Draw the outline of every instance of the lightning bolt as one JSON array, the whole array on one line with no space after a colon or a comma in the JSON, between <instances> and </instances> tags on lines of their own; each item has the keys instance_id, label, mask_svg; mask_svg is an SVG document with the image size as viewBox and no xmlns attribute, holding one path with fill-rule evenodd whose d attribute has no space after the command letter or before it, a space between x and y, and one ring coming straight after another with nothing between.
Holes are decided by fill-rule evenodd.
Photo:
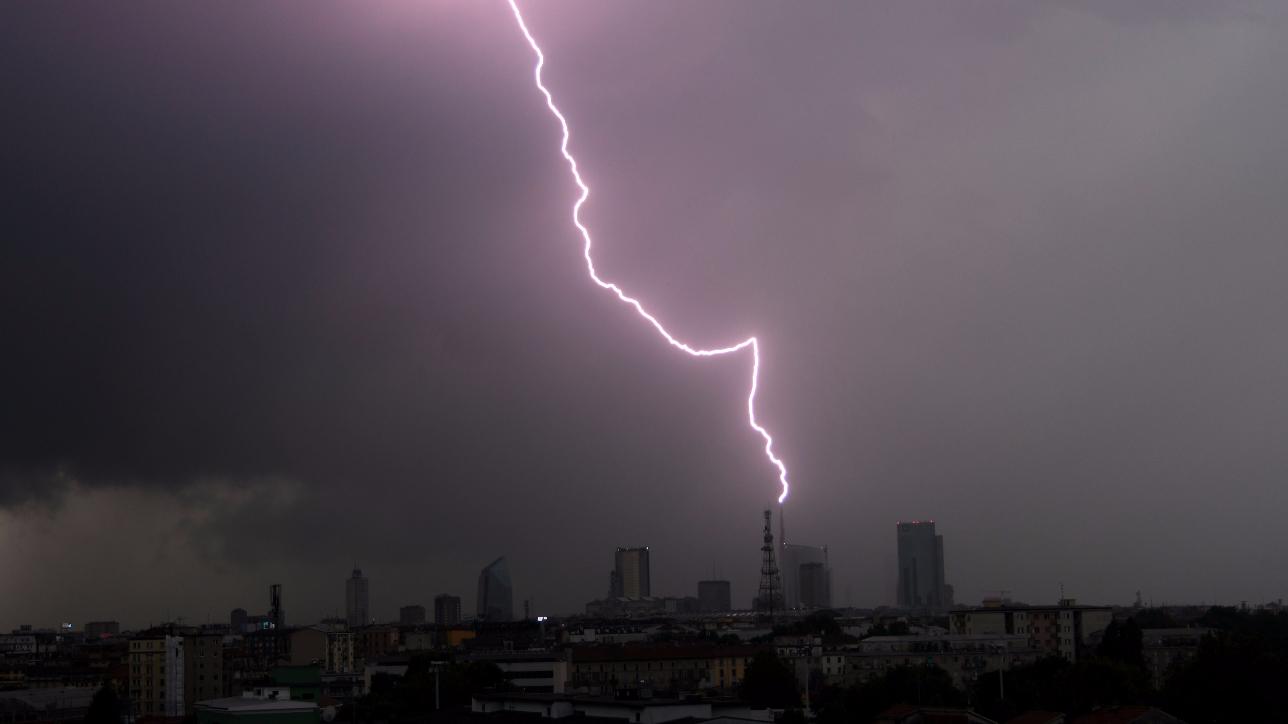
<instances>
[{"instance_id":1,"label":"lightning bolt","mask_svg":"<svg viewBox=\"0 0 1288 724\"><path fill-rule=\"evenodd\" d=\"M580 211L590 195L590 189L580 175L576 159L569 151L570 130L567 120L555 103L552 93L543 82L542 73L545 62L544 54L525 22L516 0L507 0L520 30L536 57L533 75L536 87L544 95L548 109L557 120L562 130L561 152L580 191L580 195L572 206L572 221L583 239L583 253L589 278L600 287L614 294L618 300L630 306L660 334L670 345L694 357L712 357L732 354L750 349L752 364L747 403L747 417L749 425L764 440L764 453L771 464L777 469L781 492L777 500L781 504L787 498L789 490L788 471L783 461L773 451L773 439L767 429L758 422L755 410L755 402L759 384L760 348L758 339L753 336L729 346L706 349L693 347L672 335L659 320L647 311L640 301L626 294L617 284L606 281L598 275L592 256L592 239L589 229L581 222Z\"/></svg>"}]
</instances>

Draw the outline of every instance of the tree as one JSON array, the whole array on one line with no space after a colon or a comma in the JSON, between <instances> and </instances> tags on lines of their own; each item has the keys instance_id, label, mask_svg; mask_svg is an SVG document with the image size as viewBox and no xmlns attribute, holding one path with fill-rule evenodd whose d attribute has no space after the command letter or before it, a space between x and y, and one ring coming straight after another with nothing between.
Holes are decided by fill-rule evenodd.
<instances>
[{"instance_id":1,"label":"tree","mask_svg":"<svg viewBox=\"0 0 1288 724\"><path fill-rule=\"evenodd\" d=\"M791 668L772 652L764 651L756 654L746 668L741 688L742 697L754 706L773 708L791 708L800 706L801 700L795 675Z\"/></svg>"},{"instance_id":2,"label":"tree","mask_svg":"<svg viewBox=\"0 0 1288 724\"><path fill-rule=\"evenodd\" d=\"M1156 607L1154 608L1145 608L1138 611L1132 616L1132 620L1134 620L1141 629L1158 628L1173 628L1179 625L1177 621L1163 608Z\"/></svg>"},{"instance_id":3,"label":"tree","mask_svg":"<svg viewBox=\"0 0 1288 724\"><path fill-rule=\"evenodd\" d=\"M1145 664L1143 653L1143 638L1141 629L1134 619L1128 619L1124 622L1112 621L1105 630L1100 644L1097 650L1097 655L1108 660L1143 669Z\"/></svg>"},{"instance_id":4,"label":"tree","mask_svg":"<svg viewBox=\"0 0 1288 724\"><path fill-rule=\"evenodd\" d=\"M908 624L904 621L894 620L888 624L882 623L877 623L869 628L867 635L864 638L875 636L900 635L908 635L910 631Z\"/></svg>"},{"instance_id":5,"label":"tree","mask_svg":"<svg viewBox=\"0 0 1288 724\"><path fill-rule=\"evenodd\" d=\"M415 656L410 661L406 673L400 677L379 673L373 676L369 693L362 697L356 710L358 719L365 721L389 721L433 713L437 688L441 708L451 708L469 704L472 695L486 689L504 689L508 684L503 673L494 663L486 662L454 663L444 667L436 676L429 656ZM346 716L353 717L353 712L345 711Z\"/></svg>"},{"instance_id":6,"label":"tree","mask_svg":"<svg viewBox=\"0 0 1288 724\"><path fill-rule=\"evenodd\" d=\"M844 640L845 636L836 620L836 612L829 610L816 611L801 619L789 625L775 627L773 634L778 635L815 636L821 636L826 643L838 643Z\"/></svg>"},{"instance_id":7,"label":"tree","mask_svg":"<svg viewBox=\"0 0 1288 724\"><path fill-rule=\"evenodd\" d=\"M85 724L122 724L122 706L114 687L106 680L94 696L85 717Z\"/></svg>"},{"instance_id":8,"label":"tree","mask_svg":"<svg viewBox=\"0 0 1288 724\"><path fill-rule=\"evenodd\" d=\"M903 666L888 670L880 676L847 689L830 688L821 692L817 703L818 719L821 724L845 724L868 721L890 706L902 703L936 706L962 706L966 701L965 693L955 687L949 674L936 665Z\"/></svg>"},{"instance_id":9,"label":"tree","mask_svg":"<svg viewBox=\"0 0 1288 724\"><path fill-rule=\"evenodd\" d=\"M1014 667L1004 673L1006 701L999 700L999 673L990 672L980 676L973 689L974 700L981 711L993 718L1003 719L1028 709L1043 709L1077 714L1103 706L1145 703L1148 696L1148 678L1143 669L1110 659L1092 659L1071 663L1061 657L1051 656L1028 665Z\"/></svg>"},{"instance_id":10,"label":"tree","mask_svg":"<svg viewBox=\"0 0 1288 724\"><path fill-rule=\"evenodd\" d=\"M1251 614L1232 608L1214 607L1200 620L1206 624L1221 629L1203 639L1194 659L1176 667L1169 675L1162 691L1162 703L1168 711L1188 721L1220 722L1231 721L1288 721L1288 700L1283 696L1284 682L1288 680L1288 613L1259 612Z\"/></svg>"}]
</instances>

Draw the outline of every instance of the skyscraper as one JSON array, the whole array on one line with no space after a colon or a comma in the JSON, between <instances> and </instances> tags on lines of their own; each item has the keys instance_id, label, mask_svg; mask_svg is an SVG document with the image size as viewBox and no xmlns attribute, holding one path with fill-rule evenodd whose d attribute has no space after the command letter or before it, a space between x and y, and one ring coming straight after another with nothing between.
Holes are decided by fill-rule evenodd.
<instances>
[{"instance_id":1,"label":"skyscraper","mask_svg":"<svg viewBox=\"0 0 1288 724\"><path fill-rule=\"evenodd\" d=\"M936 534L934 521L914 521L897 523L898 569L897 603L900 607L911 608L946 609L953 605L951 588L945 584L943 537Z\"/></svg>"},{"instance_id":2,"label":"skyscraper","mask_svg":"<svg viewBox=\"0 0 1288 724\"><path fill-rule=\"evenodd\" d=\"M780 569L782 573L784 606L789 609L830 607L831 574L826 547L795 544L781 545ZM811 585L815 585L814 595L822 591L822 598L814 598L810 604L806 602L804 571L807 566L811 567Z\"/></svg>"},{"instance_id":3,"label":"skyscraper","mask_svg":"<svg viewBox=\"0 0 1288 724\"><path fill-rule=\"evenodd\" d=\"M651 596L649 551L648 547L626 548L618 547L615 553L615 566L610 580L612 589L609 594L615 598L641 599Z\"/></svg>"},{"instance_id":4,"label":"skyscraper","mask_svg":"<svg viewBox=\"0 0 1288 724\"><path fill-rule=\"evenodd\" d=\"M829 608L831 604L831 573L826 546L803 545L789 542L786 534L784 509L780 505L779 514L780 536L779 566L781 571L783 604L786 609L819 608ZM809 585L813 587L807 596L804 588L806 575L810 576ZM805 569L809 566L808 575Z\"/></svg>"},{"instance_id":5,"label":"skyscraper","mask_svg":"<svg viewBox=\"0 0 1288 724\"><path fill-rule=\"evenodd\" d=\"M491 621L513 621L513 592L507 563L505 557L499 557L480 572L478 580L477 615L480 620Z\"/></svg>"},{"instance_id":6,"label":"skyscraper","mask_svg":"<svg viewBox=\"0 0 1288 724\"><path fill-rule=\"evenodd\" d=\"M825 562L809 562L798 565L798 597L799 608L806 609L831 608L831 578L830 571Z\"/></svg>"},{"instance_id":7,"label":"skyscraper","mask_svg":"<svg viewBox=\"0 0 1288 724\"><path fill-rule=\"evenodd\" d=\"M371 620L369 606L369 581L355 565L350 578L346 580L346 620L349 627L354 628L369 624Z\"/></svg>"},{"instance_id":8,"label":"skyscraper","mask_svg":"<svg viewBox=\"0 0 1288 724\"><path fill-rule=\"evenodd\" d=\"M284 628L286 624L284 609L282 603L282 584L270 584L270 606L268 617L274 628Z\"/></svg>"},{"instance_id":9,"label":"skyscraper","mask_svg":"<svg viewBox=\"0 0 1288 724\"><path fill-rule=\"evenodd\" d=\"M405 626L418 625L426 623L426 610L424 606L418 605L409 605L400 608L399 617L399 624Z\"/></svg>"},{"instance_id":10,"label":"skyscraper","mask_svg":"<svg viewBox=\"0 0 1288 724\"><path fill-rule=\"evenodd\" d=\"M461 601L460 597L448 594L440 594L434 598L434 623L441 626L453 626L461 623Z\"/></svg>"}]
</instances>

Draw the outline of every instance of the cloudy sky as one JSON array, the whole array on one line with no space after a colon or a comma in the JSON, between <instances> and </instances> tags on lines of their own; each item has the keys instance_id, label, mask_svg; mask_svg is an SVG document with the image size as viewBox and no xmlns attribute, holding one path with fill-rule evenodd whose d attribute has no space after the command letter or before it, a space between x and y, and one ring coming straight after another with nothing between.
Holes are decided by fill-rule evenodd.
<instances>
[{"instance_id":1,"label":"cloudy sky","mask_svg":"<svg viewBox=\"0 0 1288 724\"><path fill-rule=\"evenodd\" d=\"M558 130L531 83L532 57L503 2L276 3L243 5L12 3L0 7L0 340L0 627L99 619L221 621L234 606L265 610L269 583L284 583L288 616L298 623L343 610L343 580L356 560L370 576L376 615L450 591L472 608L478 568L508 555L517 593L539 612L571 612L606 591L614 546L651 545L655 593L693 596L699 577L729 577L738 603L755 593L760 517L777 484L742 416L748 358L693 360L665 346L633 313L587 282L567 210L576 191L558 153ZM948 578L966 603L999 589L1036 603L1067 593L1087 602L1254 602L1288 596L1288 139L1288 13L1279 2L610 3L543 0L522 5L548 56L547 79L573 126L573 148L594 191L585 209L602 274L637 294L682 337L707 346L759 335L764 346L760 411L796 481L786 512L790 539L831 546L837 604L892 603L896 520L934 517L946 540Z\"/></svg>"}]
</instances>

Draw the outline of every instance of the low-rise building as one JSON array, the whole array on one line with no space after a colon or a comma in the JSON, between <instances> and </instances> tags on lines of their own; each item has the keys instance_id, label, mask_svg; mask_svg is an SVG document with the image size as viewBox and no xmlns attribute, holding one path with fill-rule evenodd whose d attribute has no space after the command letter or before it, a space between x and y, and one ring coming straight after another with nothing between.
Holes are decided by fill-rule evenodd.
<instances>
[{"instance_id":1,"label":"low-rise building","mask_svg":"<svg viewBox=\"0 0 1288 724\"><path fill-rule=\"evenodd\" d=\"M1150 672L1154 688L1161 688L1171 669L1179 663L1190 660L1196 656L1200 642L1212 630L1205 628L1160 628L1160 629L1142 629L1142 650L1144 661Z\"/></svg>"},{"instance_id":2,"label":"low-rise building","mask_svg":"<svg viewBox=\"0 0 1288 724\"><path fill-rule=\"evenodd\" d=\"M237 697L229 697L199 702L195 708L197 724L316 724L321 721L320 709L316 703L285 698L261 698L249 694Z\"/></svg>"},{"instance_id":3,"label":"low-rise building","mask_svg":"<svg viewBox=\"0 0 1288 724\"><path fill-rule=\"evenodd\" d=\"M356 673L354 636L352 632L334 627L313 626L293 630L291 634L289 662L294 666L316 665L325 673Z\"/></svg>"},{"instance_id":4,"label":"low-rise building","mask_svg":"<svg viewBox=\"0 0 1288 724\"><path fill-rule=\"evenodd\" d=\"M93 688L72 687L63 688L21 689L0 691L0 722L79 722L84 721L95 692Z\"/></svg>"},{"instance_id":5,"label":"low-rise building","mask_svg":"<svg viewBox=\"0 0 1288 724\"><path fill-rule=\"evenodd\" d=\"M512 651L510 652L479 652L468 655L465 660L471 662L481 661L496 665L501 671L510 687L516 691L530 693L563 694L565 690L570 670L568 656L564 653L548 651Z\"/></svg>"},{"instance_id":6,"label":"low-rise building","mask_svg":"<svg viewBox=\"0 0 1288 724\"><path fill-rule=\"evenodd\" d=\"M38 641L34 634L16 634L0 634L0 656L18 658L30 657L38 653Z\"/></svg>"},{"instance_id":7,"label":"low-rise building","mask_svg":"<svg viewBox=\"0 0 1288 724\"><path fill-rule=\"evenodd\" d=\"M645 699L622 699L610 697L580 696L502 692L477 694L472 697L471 711L477 714L496 715L503 712L526 714L533 718L550 719L574 718L578 721L625 721L634 724L660 724L680 720L707 722L737 721L741 724L772 721L772 715L767 709L752 710L743 702L695 697L680 699L651 698Z\"/></svg>"},{"instance_id":8,"label":"low-rise building","mask_svg":"<svg viewBox=\"0 0 1288 724\"><path fill-rule=\"evenodd\" d=\"M649 636L647 631L638 626L616 625L596 625L566 630L565 637L568 644L614 644L639 643L647 641Z\"/></svg>"},{"instance_id":9,"label":"low-rise building","mask_svg":"<svg viewBox=\"0 0 1288 724\"><path fill-rule=\"evenodd\" d=\"M84 632L87 638L101 638L115 636L120 633L120 629L119 622L113 621L97 621L85 623Z\"/></svg>"},{"instance_id":10,"label":"low-rise building","mask_svg":"<svg viewBox=\"0 0 1288 724\"><path fill-rule=\"evenodd\" d=\"M398 652L401 639L399 629L395 626L378 625L361 628L354 631L354 649L355 659L362 662L375 660Z\"/></svg>"},{"instance_id":11,"label":"low-rise building","mask_svg":"<svg viewBox=\"0 0 1288 724\"><path fill-rule=\"evenodd\" d=\"M1042 653L1033 646L1029 637L1019 634L951 634L939 636L874 636L860 641L856 649L846 651L846 683L856 683L879 677L888 670L904 666L933 665L945 670L959 687L963 687L985 672L1008 669L1014 666L1032 663L1042 657Z\"/></svg>"},{"instance_id":12,"label":"low-rise building","mask_svg":"<svg viewBox=\"0 0 1288 724\"><path fill-rule=\"evenodd\" d=\"M573 649L569 685L593 694L609 694L624 690L645 690L680 693L712 689L735 690L741 683L747 666L757 652L772 650L768 647L703 645L679 646L629 646L583 647Z\"/></svg>"},{"instance_id":13,"label":"low-rise building","mask_svg":"<svg viewBox=\"0 0 1288 724\"><path fill-rule=\"evenodd\" d=\"M1035 648L1045 655L1060 656L1071 662L1089 652L1091 642L1104 631L1112 620L1112 608L1105 606L1080 606L1072 599L1062 599L1058 605L1050 606L1008 605L1004 604L965 609L955 609L950 614L950 626L952 634L967 635L1026 635Z\"/></svg>"}]
</instances>

